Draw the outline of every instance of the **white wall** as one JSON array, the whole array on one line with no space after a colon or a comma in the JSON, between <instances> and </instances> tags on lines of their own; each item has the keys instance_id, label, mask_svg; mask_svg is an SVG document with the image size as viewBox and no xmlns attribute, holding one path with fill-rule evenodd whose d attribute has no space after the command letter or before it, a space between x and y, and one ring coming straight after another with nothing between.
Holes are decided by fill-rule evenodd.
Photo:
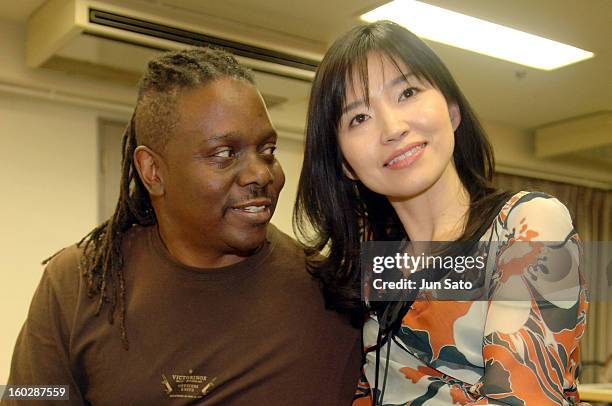
<instances>
[{"instance_id":1,"label":"white wall","mask_svg":"<svg viewBox=\"0 0 612 406\"><path fill-rule=\"evenodd\" d=\"M275 154L284 171L286 180L285 185L280 196L272 222L275 225L281 230L291 236L294 236L292 228L292 217L293 205L295 201L300 172L301 171L303 156L303 142L289 138L283 137L282 130L277 143L278 147Z\"/></svg>"},{"instance_id":2,"label":"white wall","mask_svg":"<svg viewBox=\"0 0 612 406\"><path fill-rule=\"evenodd\" d=\"M496 161L496 171L506 173L544 179L561 182L570 183L599 188L609 188L612 183L612 174L597 163L574 157L536 158L533 136L531 132L513 128L503 124L491 122L484 122L483 125L494 148Z\"/></svg>"},{"instance_id":3,"label":"white wall","mask_svg":"<svg viewBox=\"0 0 612 406\"><path fill-rule=\"evenodd\" d=\"M3 333L0 337L0 383L6 382L13 345L27 312L32 294L41 276L41 261L61 248L74 242L85 234L96 223L96 132L97 118L94 112L75 107L69 107L35 99L12 96L0 93L0 184L2 188L2 197L0 201L0 271L3 281L0 285L0 317Z\"/></svg>"}]
</instances>

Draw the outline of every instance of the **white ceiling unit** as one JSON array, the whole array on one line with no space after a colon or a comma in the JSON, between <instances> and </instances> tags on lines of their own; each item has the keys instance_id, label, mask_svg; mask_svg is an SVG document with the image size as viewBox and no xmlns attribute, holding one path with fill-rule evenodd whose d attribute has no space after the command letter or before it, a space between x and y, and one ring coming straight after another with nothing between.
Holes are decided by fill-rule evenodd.
<instances>
[{"instance_id":1,"label":"white ceiling unit","mask_svg":"<svg viewBox=\"0 0 612 406\"><path fill-rule=\"evenodd\" d=\"M41 67L110 80L134 84L144 69L145 62L161 50L170 50L193 46L210 45L223 48L234 54L241 62L255 70L258 84L268 99L278 97L280 102L305 97L316 67L322 56L321 44L242 24L227 22L214 17L184 11L145 2L118 2L83 0L48 0L29 18L27 26L26 61L30 67Z\"/></svg>"}]
</instances>

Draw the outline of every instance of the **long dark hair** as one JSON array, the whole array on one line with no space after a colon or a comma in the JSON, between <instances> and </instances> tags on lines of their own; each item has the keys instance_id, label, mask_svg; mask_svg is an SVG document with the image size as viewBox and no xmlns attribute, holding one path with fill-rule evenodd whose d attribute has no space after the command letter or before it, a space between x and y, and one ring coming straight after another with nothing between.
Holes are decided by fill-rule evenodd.
<instances>
[{"instance_id":1,"label":"long dark hair","mask_svg":"<svg viewBox=\"0 0 612 406\"><path fill-rule=\"evenodd\" d=\"M500 202L506 200L510 195L498 191L492 184L494 161L492 148L475 114L444 64L424 42L404 28L387 20L356 27L336 40L327 52L316 74L310 96L306 135L305 153L294 212L294 228L309 251L309 271L321 280L327 306L351 317L353 324L358 325L363 321L364 309L360 296L360 277L359 260L360 242L367 240L389 241L408 238L399 218L386 197L371 191L358 181L352 181L343 174L343 159L337 139L337 130L344 103L347 86L355 73L360 77L363 94L368 95L367 57L370 52L377 52L390 58L399 70L398 60L403 62L415 76L430 83L442 93L448 103L456 103L460 111L461 121L455 133L454 163L460 179L470 196L470 206L466 228L459 240L476 240L483 225L490 223L496 214ZM321 251L329 253L323 258L314 254Z\"/></svg>"},{"instance_id":2,"label":"long dark hair","mask_svg":"<svg viewBox=\"0 0 612 406\"><path fill-rule=\"evenodd\" d=\"M122 169L119 198L114 212L110 218L92 230L76 244L84 250L80 265L86 282L89 297L97 297L97 308L95 315L99 315L104 305L108 305L108 323L113 324L118 306L122 341L125 350L129 349L126 325L126 294L123 264L122 243L127 232L134 226L150 226L158 222L147 190L141 180L133 162L134 151L138 145L145 145L162 153L173 133L179 115L176 109L177 99L184 90L206 85L220 78L229 78L254 83L251 71L238 63L232 55L221 50L209 48L192 48L182 50L163 53L151 60L139 84L138 98L134 114L124 133L122 144ZM42 263L47 263L53 256Z\"/></svg>"}]
</instances>

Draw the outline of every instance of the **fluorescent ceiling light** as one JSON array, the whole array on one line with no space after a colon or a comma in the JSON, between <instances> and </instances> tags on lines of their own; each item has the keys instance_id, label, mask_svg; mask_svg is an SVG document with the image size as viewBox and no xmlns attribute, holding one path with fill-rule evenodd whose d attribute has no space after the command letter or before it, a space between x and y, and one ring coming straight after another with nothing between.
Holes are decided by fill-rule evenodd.
<instances>
[{"instance_id":1,"label":"fluorescent ceiling light","mask_svg":"<svg viewBox=\"0 0 612 406\"><path fill-rule=\"evenodd\" d=\"M364 21L371 22L382 20L391 20L407 28L418 36L434 41L527 66L544 70L552 70L593 57L593 53L568 45L493 23L424 3L414 0L395 0L360 16Z\"/></svg>"}]
</instances>

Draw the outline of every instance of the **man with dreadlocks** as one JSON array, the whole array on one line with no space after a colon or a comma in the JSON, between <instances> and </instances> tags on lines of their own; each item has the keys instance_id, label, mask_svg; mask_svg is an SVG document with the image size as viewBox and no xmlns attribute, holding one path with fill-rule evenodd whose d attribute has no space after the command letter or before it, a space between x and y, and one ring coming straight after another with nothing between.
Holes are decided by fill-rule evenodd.
<instances>
[{"instance_id":1,"label":"man with dreadlocks","mask_svg":"<svg viewBox=\"0 0 612 406\"><path fill-rule=\"evenodd\" d=\"M115 214L75 245L50 258L15 348L8 384L29 385L69 385L71 404L187 405L196 403L207 405L325 405L350 404L358 376L360 360L359 332L325 308L318 286L306 271L302 251L294 241L269 224L285 177L274 155L277 136L250 72L223 51L207 49L192 49L163 54L150 62L141 83L135 113L124 135L121 189Z\"/></svg>"}]
</instances>

